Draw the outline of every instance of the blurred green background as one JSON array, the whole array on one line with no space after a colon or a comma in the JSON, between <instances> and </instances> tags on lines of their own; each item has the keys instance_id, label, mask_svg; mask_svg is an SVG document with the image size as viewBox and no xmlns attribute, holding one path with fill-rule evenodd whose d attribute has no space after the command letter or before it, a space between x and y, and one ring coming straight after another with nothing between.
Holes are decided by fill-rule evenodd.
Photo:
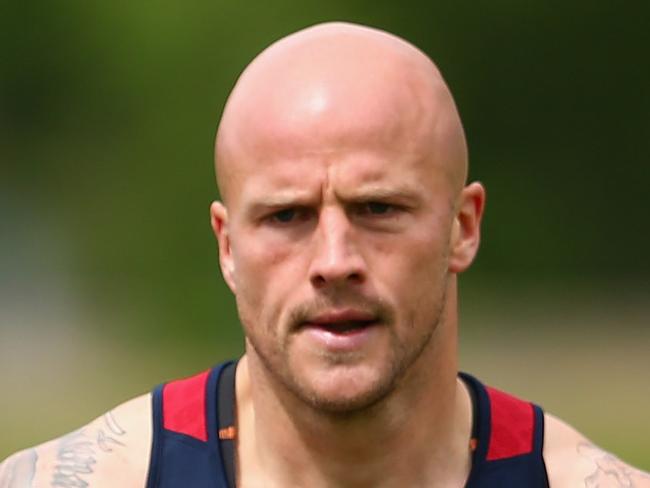
<instances>
[{"instance_id":1,"label":"blurred green background","mask_svg":"<svg viewBox=\"0 0 650 488\"><path fill-rule=\"evenodd\" d=\"M650 470L650 334L649 181L650 131L650 2L441 1L435 2L320 1L232 2L199 0L179 2L0 2L0 456L66 432L163 380L186 375L242 352L242 340L232 299L221 280L207 207L216 194L212 164L213 136L225 98L243 67L270 42L302 27L324 20L348 20L384 28L415 43L437 61L454 93L466 127L471 153L471 176L487 185L488 201L482 248L475 266L461 280L461 366L494 385L535 400L629 462Z\"/></svg>"}]
</instances>

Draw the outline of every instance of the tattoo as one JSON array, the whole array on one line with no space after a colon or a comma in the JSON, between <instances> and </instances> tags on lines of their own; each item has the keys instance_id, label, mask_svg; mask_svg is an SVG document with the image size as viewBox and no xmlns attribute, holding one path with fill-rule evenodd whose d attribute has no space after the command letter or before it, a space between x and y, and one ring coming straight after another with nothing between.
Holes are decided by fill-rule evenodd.
<instances>
[{"instance_id":1,"label":"tattoo","mask_svg":"<svg viewBox=\"0 0 650 488\"><path fill-rule=\"evenodd\" d=\"M117 438L127 433L118 423L110 411L103 418L104 426L98 428L94 437L87 432L90 429L83 429L72 433L62 439L57 456L58 463L54 469L54 473L51 483L51 487L72 488L86 488L90 485L87 479L94 471L94 466L97 462L97 448L103 452L110 453L117 447L122 447L126 445Z\"/></svg>"},{"instance_id":2,"label":"tattoo","mask_svg":"<svg viewBox=\"0 0 650 488\"><path fill-rule=\"evenodd\" d=\"M127 433L118 423L110 411L104 415L104 419L109 430L116 435L123 435Z\"/></svg>"},{"instance_id":3,"label":"tattoo","mask_svg":"<svg viewBox=\"0 0 650 488\"><path fill-rule=\"evenodd\" d=\"M55 487L72 488L86 488L89 484L80 476L93 474L93 465L96 464L95 453L93 449L93 443L86 436L83 430L73 433L63 438L57 455L58 463L54 469L54 474L52 479L51 486Z\"/></svg>"},{"instance_id":4,"label":"tattoo","mask_svg":"<svg viewBox=\"0 0 650 488\"><path fill-rule=\"evenodd\" d=\"M614 456L589 443L583 442L577 446L578 453L594 462L596 466L596 470L585 479L585 488L635 488L637 481L645 480L650 481L650 475L644 473L629 466Z\"/></svg>"},{"instance_id":5,"label":"tattoo","mask_svg":"<svg viewBox=\"0 0 650 488\"><path fill-rule=\"evenodd\" d=\"M114 437L123 436L126 432L117 422L111 412L108 412L103 418L109 433L107 434L104 430L100 428L97 433L97 444L100 449L105 452L113 452L113 446L122 446L126 445Z\"/></svg>"},{"instance_id":6,"label":"tattoo","mask_svg":"<svg viewBox=\"0 0 650 488\"><path fill-rule=\"evenodd\" d=\"M5 473L0 476L0 488L31 488L34 479L38 457L35 449L30 449L18 454L12 459L11 458L5 468Z\"/></svg>"}]
</instances>

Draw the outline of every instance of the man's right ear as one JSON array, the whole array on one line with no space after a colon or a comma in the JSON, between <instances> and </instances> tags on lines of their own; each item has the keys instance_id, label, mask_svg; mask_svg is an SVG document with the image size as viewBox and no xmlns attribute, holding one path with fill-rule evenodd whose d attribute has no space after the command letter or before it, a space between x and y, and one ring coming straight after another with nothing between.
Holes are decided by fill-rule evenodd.
<instances>
[{"instance_id":1,"label":"man's right ear","mask_svg":"<svg viewBox=\"0 0 650 488\"><path fill-rule=\"evenodd\" d=\"M210 207L211 225L218 243L220 267L225 281L233 293L236 293L235 276L235 266L231 248L228 225L228 214L227 209L224 204L218 201L214 201Z\"/></svg>"}]
</instances>

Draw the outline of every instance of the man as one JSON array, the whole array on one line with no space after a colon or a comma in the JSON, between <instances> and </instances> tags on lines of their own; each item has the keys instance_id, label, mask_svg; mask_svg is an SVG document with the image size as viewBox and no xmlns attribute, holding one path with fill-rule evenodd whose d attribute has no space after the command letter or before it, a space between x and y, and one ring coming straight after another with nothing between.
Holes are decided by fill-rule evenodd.
<instances>
[{"instance_id":1,"label":"man","mask_svg":"<svg viewBox=\"0 0 650 488\"><path fill-rule=\"evenodd\" d=\"M0 487L234 487L516 487L650 487L650 477L597 448L576 431L534 405L486 387L468 375L457 374L457 275L469 267L477 251L485 193L480 183L467 183L467 153L463 130L451 94L431 60L407 42L382 31L335 22L312 27L282 39L260 54L243 73L228 100L216 138L216 168L222 200L211 205L211 223L219 244L220 264L225 280L234 293L246 337L246 353L239 361L157 389L154 393L130 401L70 435L12 456L1 466Z\"/></svg>"}]
</instances>

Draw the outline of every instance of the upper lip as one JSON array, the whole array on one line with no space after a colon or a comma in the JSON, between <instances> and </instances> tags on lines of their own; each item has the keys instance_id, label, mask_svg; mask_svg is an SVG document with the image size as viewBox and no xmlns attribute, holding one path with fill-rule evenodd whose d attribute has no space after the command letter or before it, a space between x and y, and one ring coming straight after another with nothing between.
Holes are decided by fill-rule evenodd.
<instances>
[{"instance_id":1,"label":"upper lip","mask_svg":"<svg viewBox=\"0 0 650 488\"><path fill-rule=\"evenodd\" d=\"M353 309L344 309L342 310L333 310L320 313L309 318L305 323L320 324L332 324L350 322L369 322L377 320L377 316L371 312Z\"/></svg>"}]
</instances>

